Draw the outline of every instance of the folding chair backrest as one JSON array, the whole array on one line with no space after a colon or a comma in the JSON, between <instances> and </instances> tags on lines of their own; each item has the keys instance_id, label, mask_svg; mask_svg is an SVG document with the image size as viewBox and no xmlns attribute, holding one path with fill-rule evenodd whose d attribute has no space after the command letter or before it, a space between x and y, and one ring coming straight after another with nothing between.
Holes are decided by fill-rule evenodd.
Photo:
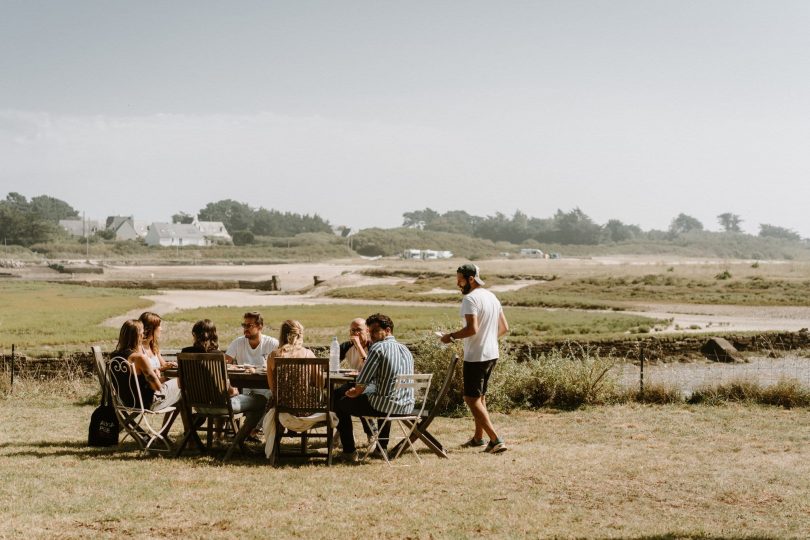
<instances>
[{"instance_id":1,"label":"folding chair backrest","mask_svg":"<svg viewBox=\"0 0 810 540\"><path fill-rule=\"evenodd\" d=\"M286 412L298 416L302 416L329 411L331 390L331 384L328 359L306 358L275 358L275 367L276 408L280 412Z\"/></svg>"},{"instance_id":2,"label":"folding chair backrest","mask_svg":"<svg viewBox=\"0 0 810 540\"><path fill-rule=\"evenodd\" d=\"M414 400L413 414L420 417L425 408L433 374L401 374L395 376L394 390L406 389L412 391Z\"/></svg>"},{"instance_id":3,"label":"folding chair backrest","mask_svg":"<svg viewBox=\"0 0 810 540\"><path fill-rule=\"evenodd\" d=\"M133 365L125 358L118 356L106 361L106 375L107 387L115 407L144 410L143 403L140 389Z\"/></svg>"},{"instance_id":4,"label":"folding chair backrest","mask_svg":"<svg viewBox=\"0 0 810 540\"><path fill-rule=\"evenodd\" d=\"M106 366L100 346L91 346L91 350L94 356L95 366L97 375L102 392L102 401L103 403L107 398Z\"/></svg>"},{"instance_id":5,"label":"folding chair backrest","mask_svg":"<svg viewBox=\"0 0 810 540\"><path fill-rule=\"evenodd\" d=\"M221 410L223 414L228 413L231 408L228 392L229 383L224 353L216 352L212 353L181 353L177 355L179 384L187 407L204 408L209 411Z\"/></svg>"}]
</instances>

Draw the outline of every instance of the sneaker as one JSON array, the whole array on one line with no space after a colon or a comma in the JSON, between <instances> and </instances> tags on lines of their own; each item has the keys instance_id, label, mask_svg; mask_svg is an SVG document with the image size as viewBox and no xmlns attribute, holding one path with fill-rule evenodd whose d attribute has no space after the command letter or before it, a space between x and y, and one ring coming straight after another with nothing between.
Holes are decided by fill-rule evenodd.
<instances>
[{"instance_id":1,"label":"sneaker","mask_svg":"<svg viewBox=\"0 0 810 540\"><path fill-rule=\"evenodd\" d=\"M350 464L356 464L359 460L357 451L352 452L342 452L337 454L333 457L333 461L345 463Z\"/></svg>"},{"instance_id":2,"label":"sneaker","mask_svg":"<svg viewBox=\"0 0 810 540\"><path fill-rule=\"evenodd\" d=\"M495 441L489 441L489 442L483 452L488 453L499 453L503 452L507 450L507 446L503 440L499 439Z\"/></svg>"},{"instance_id":3,"label":"sneaker","mask_svg":"<svg viewBox=\"0 0 810 540\"><path fill-rule=\"evenodd\" d=\"M482 439L476 439L473 437L459 446L462 448L473 448L482 447L486 445L485 441Z\"/></svg>"}]
</instances>

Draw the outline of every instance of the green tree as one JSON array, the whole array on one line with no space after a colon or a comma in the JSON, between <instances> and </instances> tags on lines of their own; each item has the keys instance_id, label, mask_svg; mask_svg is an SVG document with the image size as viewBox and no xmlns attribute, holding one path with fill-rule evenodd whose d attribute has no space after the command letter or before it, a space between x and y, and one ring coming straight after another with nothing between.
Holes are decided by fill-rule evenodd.
<instances>
[{"instance_id":1,"label":"green tree","mask_svg":"<svg viewBox=\"0 0 810 540\"><path fill-rule=\"evenodd\" d=\"M172 215L172 223L179 224L191 224L194 220L194 216L182 211ZM219 221L218 219L214 221Z\"/></svg>"},{"instance_id":2,"label":"green tree","mask_svg":"<svg viewBox=\"0 0 810 540\"><path fill-rule=\"evenodd\" d=\"M742 232L740 226L740 224L742 221L739 215L731 213L723 213L717 216L719 223L725 232L738 233Z\"/></svg>"},{"instance_id":3,"label":"green tree","mask_svg":"<svg viewBox=\"0 0 810 540\"><path fill-rule=\"evenodd\" d=\"M30 204L25 197L15 192L8 194L5 200L0 202L0 237L4 243L25 246L29 246L36 243L46 242L50 237L56 233L56 225L33 212Z\"/></svg>"},{"instance_id":4,"label":"green tree","mask_svg":"<svg viewBox=\"0 0 810 540\"><path fill-rule=\"evenodd\" d=\"M634 239L643 236L643 231L638 225L628 225L617 219L610 219L603 228L605 240L609 242L620 242Z\"/></svg>"},{"instance_id":5,"label":"green tree","mask_svg":"<svg viewBox=\"0 0 810 540\"><path fill-rule=\"evenodd\" d=\"M439 213L429 208L424 208L426 209L416 211L403 213L403 227L426 227L431 223L440 217Z\"/></svg>"},{"instance_id":6,"label":"green tree","mask_svg":"<svg viewBox=\"0 0 810 540\"><path fill-rule=\"evenodd\" d=\"M697 219L691 216L681 213L675 218L671 222L669 229L670 234L677 235L695 231L702 231L704 228L702 223Z\"/></svg>"},{"instance_id":7,"label":"green tree","mask_svg":"<svg viewBox=\"0 0 810 540\"><path fill-rule=\"evenodd\" d=\"M227 199L216 202L208 203L198 214L200 221L221 221L229 231L245 231L252 230L254 218L254 210L246 204L231 199Z\"/></svg>"},{"instance_id":8,"label":"green tree","mask_svg":"<svg viewBox=\"0 0 810 540\"><path fill-rule=\"evenodd\" d=\"M29 207L32 213L37 215L43 219L55 223L63 219L74 219L79 217L78 212L68 203L59 199L44 195L33 197L30 202Z\"/></svg>"},{"instance_id":9,"label":"green tree","mask_svg":"<svg viewBox=\"0 0 810 540\"><path fill-rule=\"evenodd\" d=\"M800 235L793 230L778 226L767 224L760 224L760 229L759 236L764 237L782 239L794 241L797 241L801 239Z\"/></svg>"}]
</instances>

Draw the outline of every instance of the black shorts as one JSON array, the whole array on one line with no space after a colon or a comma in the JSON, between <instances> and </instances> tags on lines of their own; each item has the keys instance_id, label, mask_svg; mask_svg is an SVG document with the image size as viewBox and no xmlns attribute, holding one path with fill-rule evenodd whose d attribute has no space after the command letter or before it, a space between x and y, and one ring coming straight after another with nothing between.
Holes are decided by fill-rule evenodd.
<instances>
[{"instance_id":1,"label":"black shorts","mask_svg":"<svg viewBox=\"0 0 810 540\"><path fill-rule=\"evenodd\" d=\"M492 371L497 361L497 359L479 362L463 362L463 371L464 393L464 397L480 397L486 394L488 382Z\"/></svg>"}]
</instances>

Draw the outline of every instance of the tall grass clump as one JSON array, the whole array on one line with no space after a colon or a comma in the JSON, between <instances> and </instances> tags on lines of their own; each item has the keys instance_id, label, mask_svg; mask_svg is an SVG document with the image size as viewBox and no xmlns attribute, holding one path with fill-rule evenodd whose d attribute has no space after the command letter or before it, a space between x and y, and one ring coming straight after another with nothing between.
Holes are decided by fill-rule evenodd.
<instances>
[{"instance_id":1,"label":"tall grass clump","mask_svg":"<svg viewBox=\"0 0 810 540\"><path fill-rule=\"evenodd\" d=\"M490 380L487 395L487 405L490 410L506 412L519 408L533 409L543 407L575 408L584 405L608 403L615 400L619 395L617 377L612 369L616 363L616 358L602 356L594 350L583 347L569 347L565 350L557 350L524 360L518 360L515 354L503 350ZM456 354L463 358L460 345L441 347L435 339L425 338L412 345L417 371L434 373L434 386L437 390L441 384L452 356ZM463 393L462 366L459 361L443 410L450 413L464 410Z\"/></svg>"},{"instance_id":2,"label":"tall grass clump","mask_svg":"<svg viewBox=\"0 0 810 540\"><path fill-rule=\"evenodd\" d=\"M810 390L795 379L785 378L773 385L764 386L755 381L740 379L724 384L712 386L704 386L694 391L688 402L694 404L717 405L730 402L780 406L785 408L802 407L810 406Z\"/></svg>"},{"instance_id":3,"label":"tall grass clump","mask_svg":"<svg viewBox=\"0 0 810 540\"><path fill-rule=\"evenodd\" d=\"M639 389L629 390L621 396L626 401L649 404L670 404L683 403L684 399L683 392L677 386L669 384L645 384L643 392Z\"/></svg>"}]
</instances>

